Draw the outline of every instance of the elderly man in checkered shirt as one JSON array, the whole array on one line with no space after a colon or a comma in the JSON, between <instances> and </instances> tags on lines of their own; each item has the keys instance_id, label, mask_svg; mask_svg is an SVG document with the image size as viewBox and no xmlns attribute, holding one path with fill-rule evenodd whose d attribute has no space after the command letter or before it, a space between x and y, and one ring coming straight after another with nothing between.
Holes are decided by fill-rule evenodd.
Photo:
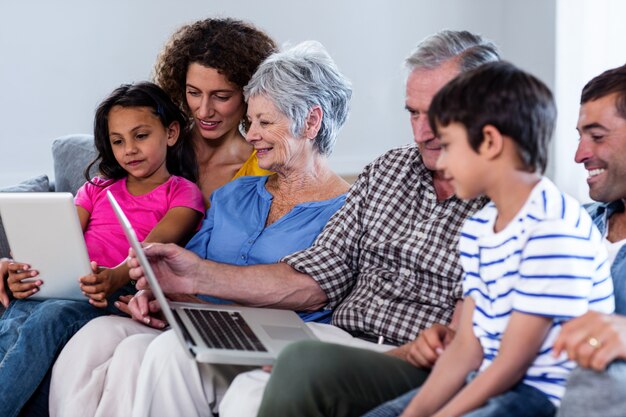
<instances>
[{"instance_id":1,"label":"elderly man in checkered shirt","mask_svg":"<svg viewBox=\"0 0 626 417\"><path fill-rule=\"evenodd\" d=\"M294 388L286 394L286 405L275 395L268 398L276 401L261 412L267 415L357 415L404 392L425 378L425 372L411 364L419 364L419 332L437 323L455 323L455 308L461 297L461 269L457 254L458 233L464 219L485 204L482 200L464 202L454 196L452 187L435 167L441 146L429 127L427 112L432 97L448 81L459 73L500 58L494 44L468 32L443 31L424 39L407 59L406 105L416 145L391 150L367 166L351 188L345 204L331 219L312 247L285 257L279 264L238 267L198 259L174 245L153 245L145 250L152 262L159 262L159 279L173 292L202 293L234 301L244 305L285 308L296 310L334 309L331 325L312 323L311 328L321 340L345 345L339 346L317 342L312 345L294 344L286 353L287 369L273 377L282 385ZM247 372L243 368L224 377L226 386L238 374L220 404L221 417L255 415L269 374L260 370ZM326 382L336 381L342 372L335 369L340 365L367 389L363 392L345 392L346 385ZM216 375L216 366L188 361L189 372L201 375L193 383L202 384L202 375ZM169 384L163 398L187 399L189 386L173 387ZM319 382L332 399L321 398L305 393L311 381ZM363 353L385 358L374 366L380 370L374 378L368 378L368 358L360 357ZM207 409L222 396L219 392L207 393ZM140 268L131 270L132 278L142 278ZM389 374L389 384L382 384L378 376ZM348 401L336 406L334 393ZM156 385L153 390L155 399L162 397ZM394 378L393 367L406 378ZM295 361L301 366L289 371ZM282 358L274 371L279 372ZM171 372L186 372L183 368ZM143 362L151 360L148 354Z\"/></svg>"}]
</instances>

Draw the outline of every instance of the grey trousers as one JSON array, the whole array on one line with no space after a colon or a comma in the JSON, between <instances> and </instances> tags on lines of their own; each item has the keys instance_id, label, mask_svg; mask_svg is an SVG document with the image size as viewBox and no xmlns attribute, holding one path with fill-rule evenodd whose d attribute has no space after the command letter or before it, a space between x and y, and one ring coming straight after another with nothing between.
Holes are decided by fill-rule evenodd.
<instances>
[{"instance_id":1,"label":"grey trousers","mask_svg":"<svg viewBox=\"0 0 626 417\"><path fill-rule=\"evenodd\" d=\"M626 362L620 361L612 363L605 372L597 372L588 369L578 368L571 373L568 379L565 394L558 412L557 417L626 417Z\"/></svg>"}]
</instances>

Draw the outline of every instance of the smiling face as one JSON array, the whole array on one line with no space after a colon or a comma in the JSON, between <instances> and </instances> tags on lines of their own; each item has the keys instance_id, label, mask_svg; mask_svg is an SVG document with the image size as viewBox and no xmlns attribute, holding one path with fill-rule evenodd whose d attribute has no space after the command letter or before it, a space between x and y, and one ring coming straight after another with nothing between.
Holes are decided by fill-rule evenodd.
<instances>
[{"instance_id":1,"label":"smiling face","mask_svg":"<svg viewBox=\"0 0 626 417\"><path fill-rule=\"evenodd\" d=\"M446 62L437 68L428 70L424 69L416 69L412 71L407 80L405 107L410 114L411 125L415 142L420 151L423 160L426 167L432 171L436 170L436 163L440 150L440 144L439 139L435 137L429 124L428 117L428 109L434 96L446 83L459 74L458 63L454 60Z\"/></svg>"},{"instance_id":2,"label":"smiling face","mask_svg":"<svg viewBox=\"0 0 626 417\"><path fill-rule=\"evenodd\" d=\"M622 118L617 112L615 104L617 94L614 93L598 99L584 103L580 109L579 118L577 127L580 137L578 148L575 155L575 162L584 164L589 175L587 179L590 197L595 201L608 202L626 198L626 137L626 119Z\"/></svg>"},{"instance_id":3,"label":"smiling face","mask_svg":"<svg viewBox=\"0 0 626 417\"><path fill-rule=\"evenodd\" d=\"M253 96L248 99L248 112L247 117L251 125L246 136L246 140L253 145L257 152L258 163L261 168L279 173L303 169L308 165L312 158L313 151L313 141L304 137L300 138L294 137L291 132L291 124L289 118L280 112L272 101L262 96Z\"/></svg>"},{"instance_id":4,"label":"smiling face","mask_svg":"<svg viewBox=\"0 0 626 417\"><path fill-rule=\"evenodd\" d=\"M178 123L174 122L169 128L163 126L159 118L153 114L152 109L148 107L124 107L117 105L109 110L108 119L109 140L116 160L127 173L129 182L148 180L155 180L160 181L168 178L169 174L166 167L167 147L175 144L178 137Z\"/></svg>"},{"instance_id":5,"label":"smiling face","mask_svg":"<svg viewBox=\"0 0 626 417\"><path fill-rule=\"evenodd\" d=\"M439 135L439 144L440 150L436 165L436 169L442 172L445 179L450 181L454 189L455 194L462 199L470 199L475 198L484 193L484 182L488 175L483 168L485 165L481 159L481 155L470 146L466 128L462 124L454 122L444 127L439 125L437 128Z\"/></svg>"},{"instance_id":6,"label":"smiling face","mask_svg":"<svg viewBox=\"0 0 626 417\"><path fill-rule=\"evenodd\" d=\"M224 138L230 135L239 133L238 128L244 114L245 105L241 89L234 84L228 81L226 77L213 68L206 67L197 63L190 63L186 78L186 100L194 120L194 131L205 139L211 140Z\"/></svg>"}]
</instances>

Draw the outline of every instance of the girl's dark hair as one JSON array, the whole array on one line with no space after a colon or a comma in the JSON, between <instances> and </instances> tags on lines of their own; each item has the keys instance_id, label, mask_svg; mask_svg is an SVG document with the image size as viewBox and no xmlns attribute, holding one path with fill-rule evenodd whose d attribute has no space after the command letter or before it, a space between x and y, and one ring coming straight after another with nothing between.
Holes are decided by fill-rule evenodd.
<instances>
[{"instance_id":1,"label":"girl's dark hair","mask_svg":"<svg viewBox=\"0 0 626 417\"><path fill-rule=\"evenodd\" d=\"M94 121L94 140L97 156L87 167L84 172L85 178L90 182L90 171L93 166L97 166L100 175L108 179L116 180L127 176L127 172L122 168L115 158L109 138L108 120L110 111L115 106L130 107L147 107L151 109L154 115L158 117L164 127L168 127L174 122L178 122L180 126L180 134L176 143L167 149L166 166L170 174L183 177L193 182L197 182L198 170L196 158L187 127L187 118L164 91L154 83L148 82L142 82L135 84L124 84L113 91L97 108Z\"/></svg>"}]
</instances>

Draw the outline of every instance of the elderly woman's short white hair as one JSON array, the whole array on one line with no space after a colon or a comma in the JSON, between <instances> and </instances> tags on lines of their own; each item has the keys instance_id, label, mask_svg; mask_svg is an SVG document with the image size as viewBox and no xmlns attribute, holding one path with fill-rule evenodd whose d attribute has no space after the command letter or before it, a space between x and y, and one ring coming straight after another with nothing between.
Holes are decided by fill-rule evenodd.
<instances>
[{"instance_id":1,"label":"elderly woman's short white hair","mask_svg":"<svg viewBox=\"0 0 626 417\"><path fill-rule=\"evenodd\" d=\"M352 91L350 82L342 75L334 62L322 45L315 41L306 41L284 51L270 55L259 67L244 90L245 99L256 96L262 96L271 100L278 110L290 119L292 134L297 137L303 132L305 122L310 111L315 106L319 106L323 113L320 129L314 143L315 148L321 155L330 155L334 147L338 133L347 118Z\"/></svg>"}]
</instances>

